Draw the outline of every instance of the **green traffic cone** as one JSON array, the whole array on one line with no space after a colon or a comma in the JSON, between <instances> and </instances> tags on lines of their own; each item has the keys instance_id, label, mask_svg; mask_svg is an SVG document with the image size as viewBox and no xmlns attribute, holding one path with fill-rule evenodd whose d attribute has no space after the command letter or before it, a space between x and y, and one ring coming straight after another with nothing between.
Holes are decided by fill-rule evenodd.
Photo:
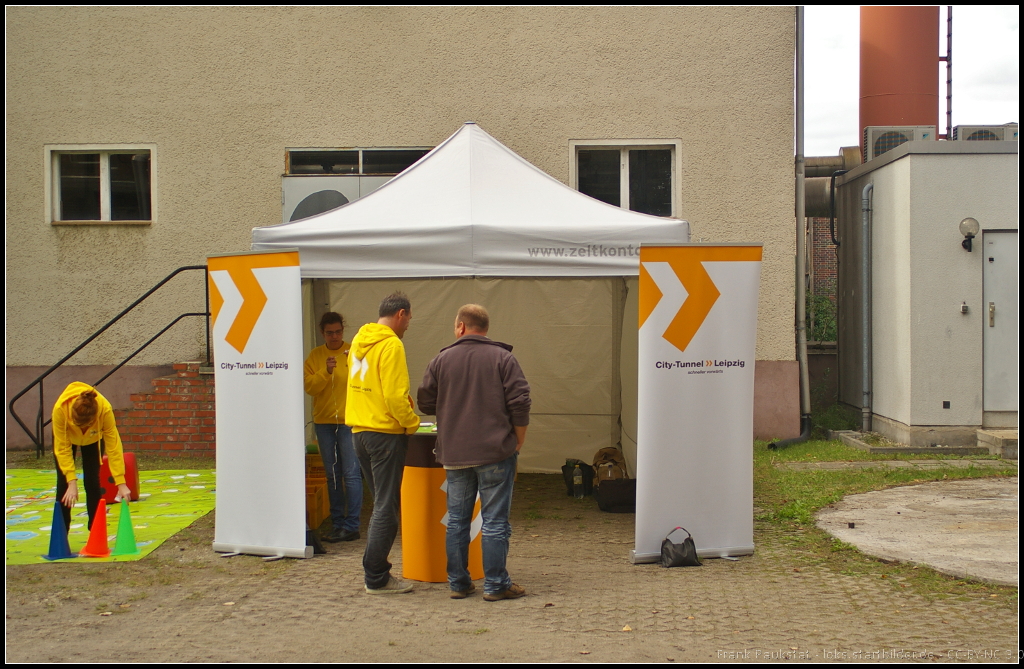
<instances>
[{"instance_id":1,"label":"green traffic cone","mask_svg":"<svg viewBox=\"0 0 1024 669\"><path fill-rule=\"evenodd\" d=\"M133 555L139 553L135 540L133 527L128 507L128 499L122 499L117 533L115 546L111 556L128 555Z\"/></svg>"}]
</instances>

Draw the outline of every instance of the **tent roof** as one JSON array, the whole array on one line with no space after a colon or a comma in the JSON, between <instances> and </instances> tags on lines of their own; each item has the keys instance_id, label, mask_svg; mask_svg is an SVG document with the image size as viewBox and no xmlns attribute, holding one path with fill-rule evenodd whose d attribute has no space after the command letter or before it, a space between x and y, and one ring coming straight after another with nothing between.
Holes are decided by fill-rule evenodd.
<instances>
[{"instance_id":1,"label":"tent roof","mask_svg":"<svg viewBox=\"0 0 1024 669\"><path fill-rule=\"evenodd\" d=\"M337 278L489 276L617 276L638 274L639 244L689 242L689 226L686 221L640 214L597 201L562 184L510 150L471 121L401 174L371 194L323 214L283 224L253 229L252 251L299 248L303 278Z\"/></svg>"}]
</instances>

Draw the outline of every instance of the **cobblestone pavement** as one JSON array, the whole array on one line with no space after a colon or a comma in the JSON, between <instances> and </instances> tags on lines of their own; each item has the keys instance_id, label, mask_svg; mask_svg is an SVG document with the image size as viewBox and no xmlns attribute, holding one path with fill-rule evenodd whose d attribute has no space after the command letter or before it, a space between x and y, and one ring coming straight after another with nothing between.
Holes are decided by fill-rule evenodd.
<instances>
[{"instance_id":1,"label":"cobblestone pavement","mask_svg":"<svg viewBox=\"0 0 1024 669\"><path fill-rule=\"evenodd\" d=\"M213 521L204 518L193 531L193 543L173 539L156 551L152 564L168 575L166 580L92 564L88 584L72 565L33 565L8 569L7 661L72 662L110 660L124 662L483 661L624 662L749 660L809 661L914 659L1014 661L1018 651L1016 596L975 593L952 597L914 594L895 579L872 573L837 573L801 548L798 534L760 523L755 526L755 555L735 560L706 560L703 567L669 569L629 563L634 515L601 514L592 500L567 499L557 478L524 474L518 484L509 567L515 581L526 587L529 596L514 601L450 600L445 584L418 584L412 594L370 598L362 592L362 541L328 545L329 555L267 564L254 557L217 558L210 551Z\"/></svg>"}]
</instances>

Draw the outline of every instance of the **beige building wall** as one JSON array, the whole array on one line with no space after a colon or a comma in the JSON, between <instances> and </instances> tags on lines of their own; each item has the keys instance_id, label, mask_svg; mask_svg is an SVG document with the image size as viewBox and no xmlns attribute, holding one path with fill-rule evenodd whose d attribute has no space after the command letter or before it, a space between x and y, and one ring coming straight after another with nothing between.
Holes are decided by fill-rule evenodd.
<instances>
[{"instance_id":1,"label":"beige building wall","mask_svg":"<svg viewBox=\"0 0 1024 669\"><path fill-rule=\"evenodd\" d=\"M690 222L694 241L765 243L757 347L758 373L796 398L793 323L793 90L794 8L676 8L167 8L15 7L7 11L7 367L48 366L176 266L203 263L208 254L248 250L251 228L281 221L281 181L286 147L433 146L471 119L535 165L566 183L570 173L570 140L660 138L681 140L680 214ZM52 225L46 202L45 145L145 144L153 147L153 220L151 225ZM112 363L179 312L203 309L199 279L180 279L183 283L71 362L82 365ZM198 323L179 325L135 362L153 366L203 356L202 328Z\"/></svg>"}]
</instances>

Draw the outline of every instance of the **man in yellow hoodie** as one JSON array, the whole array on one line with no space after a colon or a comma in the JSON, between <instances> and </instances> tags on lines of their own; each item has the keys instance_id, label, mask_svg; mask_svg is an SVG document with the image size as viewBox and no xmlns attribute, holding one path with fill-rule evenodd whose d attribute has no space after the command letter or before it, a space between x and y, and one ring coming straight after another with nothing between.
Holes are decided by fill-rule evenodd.
<instances>
[{"instance_id":1,"label":"man in yellow hoodie","mask_svg":"<svg viewBox=\"0 0 1024 669\"><path fill-rule=\"evenodd\" d=\"M313 349L304 364L304 389L313 399L313 420L320 453L326 473L332 523L332 532L323 538L330 543L360 539L359 527L363 493L359 462L355 454L350 427L344 423L348 380L348 347L343 340L345 320L337 312L326 312L320 320L320 329L326 344Z\"/></svg>"},{"instance_id":2,"label":"man in yellow hoodie","mask_svg":"<svg viewBox=\"0 0 1024 669\"><path fill-rule=\"evenodd\" d=\"M344 422L352 428L355 447L363 475L373 492L374 506L368 529L367 543L363 559L365 591L369 594L396 594L410 592L412 586L392 576L388 557L398 531L399 499L409 434L416 433L420 419L413 409L405 350L402 340L412 318L410 301L403 293L393 293L380 302L378 322L364 325L353 339L350 349L348 394Z\"/></svg>"},{"instance_id":3,"label":"man in yellow hoodie","mask_svg":"<svg viewBox=\"0 0 1024 669\"><path fill-rule=\"evenodd\" d=\"M83 482L85 488L89 530L92 525L99 502L103 495L99 475L102 453L106 452L112 478L117 487L115 502L130 498L130 491L126 483L122 443L117 430L111 403L88 384L73 381L61 394L52 410L52 426L57 474L56 498L60 501L66 530L70 530L71 510L78 499L78 483L74 460L78 448L82 450Z\"/></svg>"}]
</instances>

